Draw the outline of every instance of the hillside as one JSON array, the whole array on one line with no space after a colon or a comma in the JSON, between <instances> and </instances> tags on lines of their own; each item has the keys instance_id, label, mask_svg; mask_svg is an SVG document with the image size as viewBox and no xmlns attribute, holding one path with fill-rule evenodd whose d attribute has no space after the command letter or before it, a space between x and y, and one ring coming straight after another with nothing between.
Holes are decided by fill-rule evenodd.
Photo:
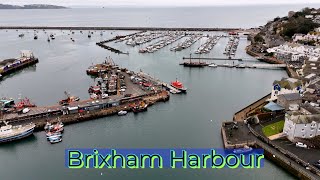
<instances>
[{"instance_id":1,"label":"hillside","mask_svg":"<svg viewBox=\"0 0 320 180\"><path fill-rule=\"evenodd\" d=\"M283 17L277 17L270 21L264 26L260 27L260 31L254 38L254 43L260 43L264 44L268 47L273 47L282 44L286 41L291 41L293 34L307 34L315 29L315 28L320 27L320 9L309 8L305 8L300 11L296 12L290 11L287 16Z\"/></svg>"}]
</instances>

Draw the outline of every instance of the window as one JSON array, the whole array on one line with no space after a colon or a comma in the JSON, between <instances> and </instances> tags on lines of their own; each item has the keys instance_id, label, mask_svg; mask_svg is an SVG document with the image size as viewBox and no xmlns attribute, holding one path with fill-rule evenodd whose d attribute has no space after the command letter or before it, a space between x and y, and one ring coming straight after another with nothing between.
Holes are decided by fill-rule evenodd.
<instances>
[{"instance_id":1,"label":"window","mask_svg":"<svg viewBox=\"0 0 320 180\"><path fill-rule=\"evenodd\" d=\"M305 134L303 134L302 136L304 139L305 135Z\"/></svg>"},{"instance_id":2,"label":"window","mask_svg":"<svg viewBox=\"0 0 320 180\"><path fill-rule=\"evenodd\" d=\"M314 135L310 134L310 138L311 137Z\"/></svg>"},{"instance_id":3,"label":"window","mask_svg":"<svg viewBox=\"0 0 320 180\"><path fill-rule=\"evenodd\" d=\"M304 132L304 129L302 129L302 132Z\"/></svg>"},{"instance_id":4,"label":"window","mask_svg":"<svg viewBox=\"0 0 320 180\"><path fill-rule=\"evenodd\" d=\"M307 127L307 124L305 124L305 127Z\"/></svg>"}]
</instances>

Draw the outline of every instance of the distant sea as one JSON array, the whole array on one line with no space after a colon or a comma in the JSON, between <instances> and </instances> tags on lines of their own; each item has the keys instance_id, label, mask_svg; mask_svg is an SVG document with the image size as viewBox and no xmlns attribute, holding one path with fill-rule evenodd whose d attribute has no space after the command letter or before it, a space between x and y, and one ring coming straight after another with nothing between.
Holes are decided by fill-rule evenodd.
<instances>
[{"instance_id":1,"label":"distant sea","mask_svg":"<svg viewBox=\"0 0 320 180\"><path fill-rule=\"evenodd\" d=\"M244 28L257 27L264 24L278 16L286 16L288 12L292 10L296 11L308 6L311 7L320 8L320 4L298 4L294 5L274 5L238 6L226 6L204 7L175 7L169 8L165 7L157 8L152 7L144 8L122 8L118 7L112 8L84 8L40 10L0 10L0 25L18 25L57 26L114 26L137 27L216 27L239 28Z\"/></svg>"}]
</instances>

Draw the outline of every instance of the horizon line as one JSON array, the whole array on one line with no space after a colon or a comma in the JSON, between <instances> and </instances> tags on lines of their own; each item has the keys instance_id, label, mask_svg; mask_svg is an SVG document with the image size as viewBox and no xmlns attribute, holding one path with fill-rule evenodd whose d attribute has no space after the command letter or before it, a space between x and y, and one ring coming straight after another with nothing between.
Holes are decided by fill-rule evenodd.
<instances>
[{"instance_id":1,"label":"horizon line","mask_svg":"<svg viewBox=\"0 0 320 180\"><path fill-rule=\"evenodd\" d=\"M0 3L0 4L7 5L17 6L32 5L44 5L63 6L69 8L117 8L151 8L168 8L187 7L221 7L225 6L225 7L250 6L268 6L287 5L293 6L296 5L305 5L305 7L307 7L311 5L320 5L320 1L319 3L302 3L298 2L296 3L277 3L279 4L271 3L251 4L252 3L246 4L223 4L197 5L171 5L139 5L135 4L127 5L81 5L62 5L50 4L40 3L20 4L22 5L14 4L10 4Z\"/></svg>"}]
</instances>

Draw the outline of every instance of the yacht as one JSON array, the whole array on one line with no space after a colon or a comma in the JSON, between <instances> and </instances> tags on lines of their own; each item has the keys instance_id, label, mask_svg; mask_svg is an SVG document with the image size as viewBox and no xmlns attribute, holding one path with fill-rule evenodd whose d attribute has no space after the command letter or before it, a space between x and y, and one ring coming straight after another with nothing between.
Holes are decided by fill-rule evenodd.
<instances>
[{"instance_id":1,"label":"yacht","mask_svg":"<svg viewBox=\"0 0 320 180\"><path fill-rule=\"evenodd\" d=\"M213 63L207 66L211 67L215 67L213 68L219 67L215 64Z\"/></svg>"}]
</instances>

